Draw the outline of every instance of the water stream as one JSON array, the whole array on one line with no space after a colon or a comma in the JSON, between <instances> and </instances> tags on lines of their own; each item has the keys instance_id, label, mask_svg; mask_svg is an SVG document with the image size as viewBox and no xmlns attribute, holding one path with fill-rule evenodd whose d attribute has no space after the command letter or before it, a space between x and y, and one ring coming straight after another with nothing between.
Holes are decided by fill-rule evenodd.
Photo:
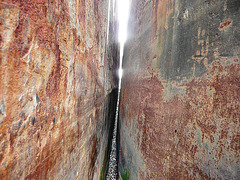
<instances>
[{"instance_id":1,"label":"water stream","mask_svg":"<svg viewBox=\"0 0 240 180\"><path fill-rule=\"evenodd\" d=\"M127 38L127 30L128 18L129 14L130 0L117 0L117 1L113 1L115 5L115 2L117 3L118 11L119 31L118 38L120 45L120 56L119 73L118 71L119 77L119 85L117 102L115 119L114 126L112 141L111 150L108 168L106 178L108 180L116 180L118 177L118 159L117 154L118 156L117 147L117 138L118 120L120 97L121 87L121 83L123 72L122 65L124 46L125 42ZM111 0L109 0L110 3Z\"/></svg>"},{"instance_id":2,"label":"water stream","mask_svg":"<svg viewBox=\"0 0 240 180\"><path fill-rule=\"evenodd\" d=\"M120 91L120 87L118 90L118 96L116 110L116 114L115 118L113 134L111 150L109 162L109 167L107 172L107 176L106 179L109 180L116 180L118 175L118 171L117 166L118 165L117 158L117 129L118 119L119 107Z\"/></svg>"},{"instance_id":3,"label":"water stream","mask_svg":"<svg viewBox=\"0 0 240 180\"><path fill-rule=\"evenodd\" d=\"M118 119L120 99L121 91L121 84L123 71L122 68L122 62L123 54L124 44L122 44L120 48L120 57L119 74L119 80L117 104L116 108L116 112L114 126L112 142L110 157L109 162L109 167L107 173L106 179L109 180L116 180L118 177L118 168L117 148L117 139Z\"/></svg>"}]
</instances>

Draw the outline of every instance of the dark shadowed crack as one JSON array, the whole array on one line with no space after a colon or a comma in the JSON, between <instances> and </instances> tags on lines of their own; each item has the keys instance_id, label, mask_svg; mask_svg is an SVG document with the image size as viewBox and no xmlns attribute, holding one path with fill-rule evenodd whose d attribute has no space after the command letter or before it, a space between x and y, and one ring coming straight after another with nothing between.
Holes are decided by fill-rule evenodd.
<instances>
[{"instance_id":1,"label":"dark shadowed crack","mask_svg":"<svg viewBox=\"0 0 240 180\"><path fill-rule=\"evenodd\" d=\"M118 97L116 111L115 121L114 124L114 128L112 142L111 150L109 162L109 167L107 173L107 178L105 179L110 180L116 180L118 176L116 175L118 174L117 167L118 162L117 161L117 130L118 118L119 106L119 102L120 88L118 92Z\"/></svg>"}]
</instances>

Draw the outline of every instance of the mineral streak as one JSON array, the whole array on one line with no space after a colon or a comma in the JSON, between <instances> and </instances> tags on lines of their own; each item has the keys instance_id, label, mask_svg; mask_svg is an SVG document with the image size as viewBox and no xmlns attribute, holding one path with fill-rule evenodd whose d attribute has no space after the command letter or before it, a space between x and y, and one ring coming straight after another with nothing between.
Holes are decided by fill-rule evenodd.
<instances>
[{"instance_id":1,"label":"mineral streak","mask_svg":"<svg viewBox=\"0 0 240 180\"><path fill-rule=\"evenodd\" d=\"M117 33L116 18L114 14L116 7L108 6L109 0L1 0L0 5L0 179L99 179L108 140L108 134L111 123L111 118L116 111L109 111L116 102L116 97L111 95L111 90L118 87L115 72L118 65L118 46L116 42Z\"/></svg>"},{"instance_id":2,"label":"mineral streak","mask_svg":"<svg viewBox=\"0 0 240 180\"><path fill-rule=\"evenodd\" d=\"M132 0L128 33L128 40L125 47L123 65L124 74L122 82L122 87L120 113L120 171L123 179L217 179L239 179L240 175L240 42L240 0L157 0L147 1Z\"/></svg>"}]
</instances>

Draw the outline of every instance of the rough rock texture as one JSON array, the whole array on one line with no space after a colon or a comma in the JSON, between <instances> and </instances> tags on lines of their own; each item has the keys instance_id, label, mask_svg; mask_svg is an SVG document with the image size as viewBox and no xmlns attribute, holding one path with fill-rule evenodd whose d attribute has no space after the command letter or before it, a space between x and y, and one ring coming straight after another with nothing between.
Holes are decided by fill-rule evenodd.
<instances>
[{"instance_id":1,"label":"rough rock texture","mask_svg":"<svg viewBox=\"0 0 240 180\"><path fill-rule=\"evenodd\" d=\"M99 179L107 145L109 128L114 120L115 109L111 109L116 104L117 96L111 93L112 89L117 87L117 81L115 77L115 71L117 67L118 46L115 41L117 36L117 29L112 2L109 7L108 0L3 0L0 3L0 137L0 179ZM111 8L108 14L108 7Z\"/></svg>"},{"instance_id":2,"label":"rough rock texture","mask_svg":"<svg viewBox=\"0 0 240 180\"><path fill-rule=\"evenodd\" d=\"M240 0L234 0L141 0L132 0L128 33L128 41L125 46L123 68L123 73L120 114L120 170L122 179L239 179L240 175L240 20Z\"/></svg>"}]
</instances>

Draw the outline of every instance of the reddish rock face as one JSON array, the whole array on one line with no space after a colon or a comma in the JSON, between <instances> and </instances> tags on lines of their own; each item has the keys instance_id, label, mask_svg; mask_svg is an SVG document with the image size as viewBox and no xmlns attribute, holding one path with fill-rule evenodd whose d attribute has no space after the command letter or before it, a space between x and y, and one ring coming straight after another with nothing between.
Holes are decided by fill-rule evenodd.
<instances>
[{"instance_id":1,"label":"reddish rock face","mask_svg":"<svg viewBox=\"0 0 240 180\"><path fill-rule=\"evenodd\" d=\"M117 66L118 46L115 41L117 36L115 18L112 13L115 8L111 3L110 16L108 17L108 0L93 1L65 0L60 1L56 0L49 1L45 0L2 0L0 4L0 134L0 179L95 179L99 178L108 139L108 130L110 123L111 112L109 112L109 102L113 101L110 95L111 89L116 88L118 83L114 77ZM108 28L108 19L110 23Z\"/></svg>"},{"instance_id":2,"label":"reddish rock face","mask_svg":"<svg viewBox=\"0 0 240 180\"><path fill-rule=\"evenodd\" d=\"M132 0L128 33L128 40L125 47L123 65L123 73L120 114L120 172L123 178L139 179L238 179L240 175L240 94L240 21L240 4L238 0L208 1L194 0L165 0L143 1Z\"/></svg>"}]
</instances>

